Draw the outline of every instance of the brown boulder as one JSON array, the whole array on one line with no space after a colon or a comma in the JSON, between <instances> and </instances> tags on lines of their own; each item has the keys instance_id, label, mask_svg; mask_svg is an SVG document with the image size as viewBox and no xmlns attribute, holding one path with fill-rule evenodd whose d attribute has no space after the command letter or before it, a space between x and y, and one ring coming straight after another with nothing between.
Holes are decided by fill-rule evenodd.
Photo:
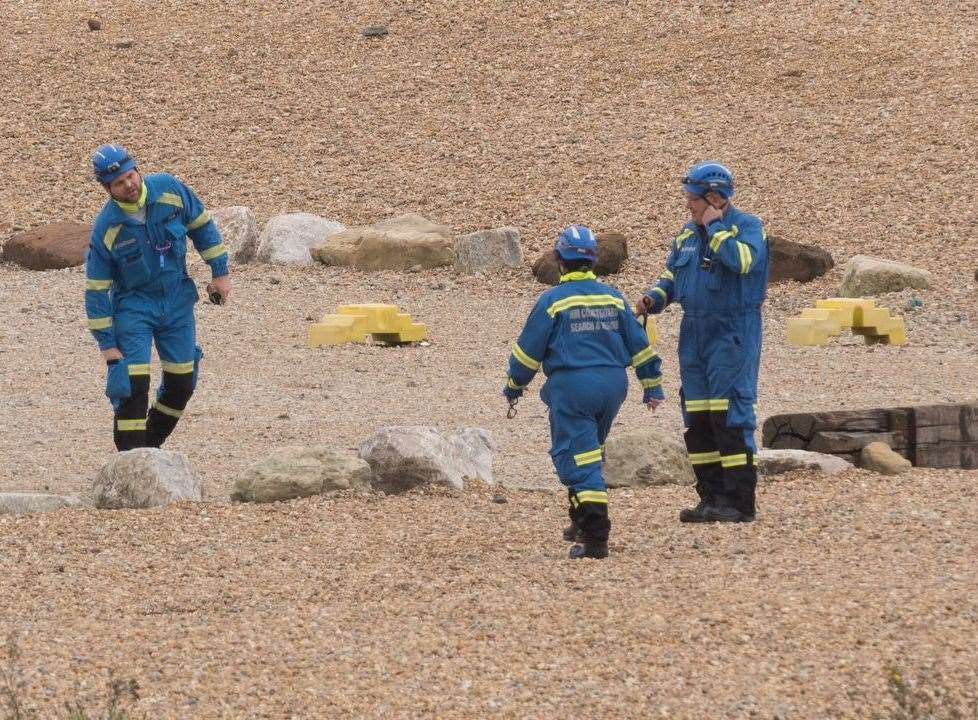
<instances>
[{"instance_id":1,"label":"brown boulder","mask_svg":"<svg viewBox=\"0 0 978 720\"><path fill-rule=\"evenodd\" d=\"M14 263L31 270L50 270L77 266L85 263L87 249L89 245L91 229L90 225L72 222L60 222L45 225L12 236L3 247L0 257L0 261Z\"/></svg>"},{"instance_id":2,"label":"brown boulder","mask_svg":"<svg viewBox=\"0 0 978 720\"><path fill-rule=\"evenodd\" d=\"M598 246L598 259L594 269L596 275L606 275L618 273L622 268L628 256L627 247L627 242L623 234L616 232L603 232L595 234ZM559 266L552 250L548 250L541 254L533 263L532 270L534 277L543 284L556 285L559 281L560 273Z\"/></svg>"},{"instance_id":3,"label":"brown boulder","mask_svg":"<svg viewBox=\"0 0 978 720\"><path fill-rule=\"evenodd\" d=\"M389 270L408 270L416 266L427 269L451 265L454 260L454 238L449 228L429 221L418 215L408 214L377 223L372 226L348 229L334 234L312 249L312 257L327 265L351 266L366 271Z\"/></svg>"},{"instance_id":4,"label":"brown boulder","mask_svg":"<svg viewBox=\"0 0 978 720\"><path fill-rule=\"evenodd\" d=\"M769 282L780 282L791 280L802 282L808 282L825 274L834 264L832 256L826 251L818 247L805 245L773 236L768 238L769 248Z\"/></svg>"}]
</instances>

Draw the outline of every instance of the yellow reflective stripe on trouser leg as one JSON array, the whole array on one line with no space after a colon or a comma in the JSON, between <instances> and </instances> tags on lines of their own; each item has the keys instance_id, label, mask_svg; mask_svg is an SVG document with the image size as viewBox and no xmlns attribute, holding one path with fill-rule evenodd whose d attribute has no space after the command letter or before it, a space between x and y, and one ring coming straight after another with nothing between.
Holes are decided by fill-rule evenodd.
<instances>
[{"instance_id":1,"label":"yellow reflective stripe on trouser leg","mask_svg":"<svg viewBox=\"0 0 978 720\"><path fill-rule=\"evenodd\" d=\"M119 432L134 431L142 431L146 429L146 420L144 417L139 419L117 419L117 428Z\"/></svg>"},{"instance_id":2,"label":"yellow reflective stripe on trouser leg","mask_svg":"<svg viewBox=\"0 0 978 720\"><path fill-rule=\"evenodd\" d=\"M150 375L150 367L149 363L143 363L139 364L128 364L128 374L131 376Z\"/></svg>"},{"instance_id":3,"label":"yellow reflective stripe on trouser leg","mask_svg":"<svg viewBox=\"0 0 978 720\"><path fill-rule=\"evenodd\" d=\"M646 378L641 380L641 386L645 389L656 387L660 386L662 382L661 376L656 378Z\"/></svg>"},{"instance_id":4,"label":"yellow reflective stripe on trouser leg","mask_svg":"<svg viewBox=\"0 0 978 720\"><path fill-rule=\"evenodd\" d=\"M726 469L744 466L748 464L747 453L742 453L738 454L721 456L720 459L722 467Z\"/></svg>"},{"instance_id":5,"label":"yellow reflective stripe on trouser leg","mask_svg":"<svg viewBox=\"0 0 978 720\"><path fill-rule=\"evenodd\" d=\"M154 409L163 414L178 419L182 417L183 411L172 408L156 400L153 405Z\"/></svg>"},{"instance_id":6,"label":"yellow reflective stripe on trouser leg","mask_svg":"<svg viewBox=\"0 0 978 720\"><path fill-rule=\"evenodd\" d=\"M99 291L106 291L110 289L113 281L109 279L104 280L100 279L86 279L86 290Z\"/></svg>"},{"instance_id":7,"label":"yellow reflective stripe on trouser leg","mask_svg":"<svg viewBox=\"0 0 978 720\"><path fill-rule=\"evenodd\" d=\"M573 455L575 463L578 467L585 465L601 461L602 457L602 452L601 447L593 450Z\"/></svg>"},{"instance_id":8,"label":"yellow reflective stripe on trouser leg","mask_svg":"<svg viewBox=\"0 0 978 720\"><path fill-rule=\"evenodd\" d=\"M101 318L95 318L89 319L88 324L90 330L102 330L113 326L113 317L103 317Z\"/></svg>"},{"instance_id":9,"label":"yellow reflective stripe on trouser leg","mask_svg":"<svg viewBox=\"0 0 978 720\"><path fill-rule=\"evenodd\" d=\"M714 411L718 412L728 410L729 406L729 399L718 398L712 399L684 400L684 407L687 413L695 412Z\"/></svg>"},{"instance_id":10,"label":"yellow reflective stripe on trouser leg","mask_svg":"<svg viewBox=\"0 0 978 720\"><path fill-rule=\"evenodd\" d=\"M608 495L606 491L587 490L577 491L575 495L578 503L583 503L587 502L601 504L608 504Z\"/></svg>"},{"instance_id":11,"label":"yellow reflective stripe on trouser leg","mask_svg":"<svg viewBox=\"0 0 978 720\"><path fill-rule=\"evenodd\" d=\"M691 464L695 466L721 462L721 456L719 451L710 451L712 452L690 453L688 454Z\"/></svg>"},{"instance_id":12,"label":"yellow reflective stripe on trouser leg","mask_svg":"<svg viewBox=\"0 0 978 720\"><path fill-rule=\"evenodd\" d=\"M193 372L194 362L192 361L180 363L165 361L161 361L163 371L174 374L189 374Z\"/></svg>"}]
</instances>

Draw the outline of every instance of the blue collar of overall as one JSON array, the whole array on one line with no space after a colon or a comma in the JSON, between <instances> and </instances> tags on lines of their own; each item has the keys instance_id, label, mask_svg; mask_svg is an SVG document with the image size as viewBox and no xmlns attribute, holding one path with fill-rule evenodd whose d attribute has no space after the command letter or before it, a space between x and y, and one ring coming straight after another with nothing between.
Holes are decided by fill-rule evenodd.
<instances>
[{"instance_id":1,"label":"blue collar of overall","mask_svg":"<svg viewBox=\"0 0 978 720\"><path fill-rule=\"evenodd\" d=\"M586 280L596 280L596 274L592 271L575 271L560 276L559 282L563 283L564 282Z\"/></svg>"}]
</instances>

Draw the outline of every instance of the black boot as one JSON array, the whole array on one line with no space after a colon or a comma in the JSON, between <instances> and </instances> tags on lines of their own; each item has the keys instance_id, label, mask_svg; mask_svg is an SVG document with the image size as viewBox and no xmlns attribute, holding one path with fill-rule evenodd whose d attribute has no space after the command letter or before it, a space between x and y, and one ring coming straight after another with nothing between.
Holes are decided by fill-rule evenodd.
<instances>
[{"instance_id":1,"label":"black boot","mask_svg":"<svg viewBox=\"0 0 978 720\"><path fill-rule=\"evenodd\" d=\"M562 537L565 541L572 542L583 542L583 534L580 529L572 519L570 524L562 530Z\"/></svg>"},{"instance_id":2,"label":"black boot","mask_svg":"<svg viewBox=\"0 0 978 720\"><path fill-rule=\"evenodd\" d=\"M746 513L736 507L735 503L725 496L722 495L717 498L716 504L707 505L704 509L702 514L704 518L701 522L750 522L754 520L754 516Z\"/></svg>"},{"instance_id":3,"label":"black boot","mask_svg":"<svg viewBox=\"0 0 978 720\"><path fill-rule=\"evenodd\" d=\"M571 559L580 559L584 558L601 559L607 558L609 553L607 542L585 540L584 542L575 544L570 548L568 556Z\"/></svg>"},{"instance_id":4,"label":"black boot","mask_svg":"<svg viewBox=\"0 0 978 720\"><path fill-rule=\"evenodd\" d=\"M608 557L608 547L607 543L611 525L609 520L607 503L582 502L573 511L571 523L577 527L580 538L570 549L568 557L572 559L590 558L601 559Z\"/></svg>"},{"instance_id":5,"label":"black boot","mask_svg":"<svg viewBox=\"0 0 978 720\"><path fill-rule=\"evenodd\" d=\"M682 509L679 514L679 520L683 523L694 523L709 522L706 518L705 511L709 507L709 503L707 499L701 499L699 503L695 507Z\"/></svg>"}]
</instances>

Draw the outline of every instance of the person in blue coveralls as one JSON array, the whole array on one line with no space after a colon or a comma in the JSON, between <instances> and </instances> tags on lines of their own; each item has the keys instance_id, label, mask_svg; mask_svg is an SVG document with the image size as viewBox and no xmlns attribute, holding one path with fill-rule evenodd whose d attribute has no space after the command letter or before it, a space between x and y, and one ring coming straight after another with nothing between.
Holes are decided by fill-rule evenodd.
<instances>
[{"instance_id":1,"label":"person in blue coveralls","mask_svg":"<svg viewBox=\"0 0 978 720\"><path fill-rule=\"evenodd\" d=\"M686 447L695 472L699 505L680 511L680 522L747 522L756 519L755 408L762 335L761 307L766 295L768 271L768 246L762 220L733 206L734 179L730 170L718 162L702 162L691 168L682 182L691 219L673 240L663 273L636 303L639 312L660 313L673 301L683 306L678 351Z\"/></svg>"},{"instance_id":2,"label":"person in blue coveralls","mask_svg":"<svg viewBox=\"0 0 978 720\"><path fill-rule=\"evenodd\" d=\"M628 390L626 368L632 366L643 388L643 402L653 411L663 399L659 358L651 347L645 331L619 290L598 281L591 268L597 259L597 244L593 232L585 226L571 225L560 232L554 249L562 271L559 284L539 296L514 347L509 362L509 375L503 393L513 407L539 369L548 377L539 394L548 408L552 444L550 455L561 483L568 488L571 524L564 532L564 539L577 542L570 549L570 558L607 558L610 527L607 489L602 471L603 446Z\"/></svg>"},{"instance_id":3,"label":"person in blue coveralls","mask_svg":"<svg viewBox=\"0 0 978 720\"><path fill-rule=\"evenodd\" d=\"M119 452L141 447L160 447L176 426L195 388L202 352L196 341L194 306L198 299L197 288L185 269L188 238L211 269L213 280L208 289L213 300L221 305L229 298L228 254L213 220L193 191L174 176L162 172L142 176L130 154L120 145L102 145L91 155L95 178L110 196L93 223L86 265L85 304L88 324L107 364L106 393L114 409L114 441ZM151 345L154 340L162 366L162 379L151 408L149 402Z\"/></svg>"}]
</instances>

